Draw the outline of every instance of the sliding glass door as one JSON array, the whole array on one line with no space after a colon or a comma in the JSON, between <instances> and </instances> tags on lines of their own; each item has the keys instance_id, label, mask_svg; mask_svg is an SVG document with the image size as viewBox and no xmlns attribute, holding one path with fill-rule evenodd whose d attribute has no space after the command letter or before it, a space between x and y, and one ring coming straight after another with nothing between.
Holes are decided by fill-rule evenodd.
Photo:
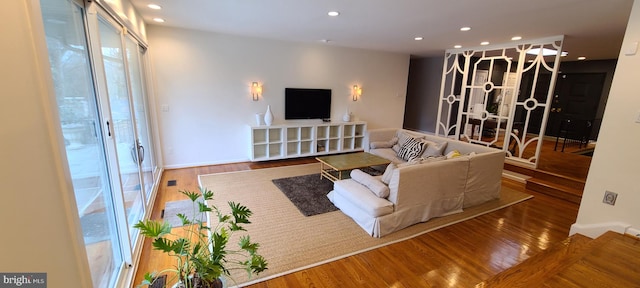
<instances>
[{"instance_id":1,"label":"sliding glass door","mask_svg":"<svg viewBox=\"0 0 640 288\"><path fill-rule=\"evenodd\" d=\"M71 175L84 240L92 276L94 287L111 287L115 280L115 276L123 265L123 256L114 200L102 135L101 119L97 103L86 35L83 8L72 0L42 0L41 5L51 68L62 131L64 138L68 164Z\"/></svg>"},{"instance_id":2,"label":"sliding glass door","mask_svg":"<svg viewBox=\"0 0 640 288\"><path fill-rule=\"evenodd\" d=\"M142 47L134 40L132 36L127 35L125 45L128 67L134 116L137 139L136 138L135 149L132 153L136 159L141 173L140 177L145 199L148 201L151 196L152 188L159 173L153 153L154 149L152 141L151 125L148 120L147 98L146 96L145 69L146 49Z\"/></svg>"},{"instance_id":3,"label":"sliding glass door","mask_svg":"<svg viewBox=\"0 0 640 288\"><path fill-rule=\"evenodd\" d=\"M102 95L107 95L111 118L110 126L113 132L112 137L115 143L114 147L118 166L113 168L119 172L119 181L117 189L121 190L123 204L127 218L128 226L131 227L142 218L144 211L144 201L138 163L140 152L131 107L131 100L129 88L123 43L122 31L104 18L99 15L98 24L99 36L101 45L100 49L102 58L103 75L106 82L106 91L102 91ZM132 243L136 240L137 230L132 228L127 231Z\"/></svg>"},{"instance_id":4,"label":"sliding glass door","mask_svg":"<svg viewBox=\"0 0 640 288\"><path fill-rule=\"evenodd\" d=\"M114 287L132 262L136 247L141 247L137 229L133 229L133 225L143 218L150 207L152 192L160 171L155 162L151 127L148 116L145 69L146 49L103 9L94 3L86 2L88 9L97 13L87 13L81 0L40 0L58 109L75 196L94 287Z\"/></svg>"}]
</instances>

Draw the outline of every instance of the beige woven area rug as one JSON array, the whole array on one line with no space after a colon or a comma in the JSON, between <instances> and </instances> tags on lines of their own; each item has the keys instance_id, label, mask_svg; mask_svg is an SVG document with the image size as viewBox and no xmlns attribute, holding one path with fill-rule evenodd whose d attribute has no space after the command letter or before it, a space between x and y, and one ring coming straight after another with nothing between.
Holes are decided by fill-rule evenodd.
<instances>
[{"instance_id":1,"label":"beige woven area rug","mask_svg":"<svg viewBox=\"0 0 640 288\"><path fill-rule=\"evenodd\" d=\"M404 240L493 211L503 208L528 199L533 196L515 190L503 187L500 199L467 209L461 213L439 218L434 218L427 222L414 225L381 238L374 238L370 236L353 221L340 211L336 211L308 217L303 216L287 198L270 180L274 179L315 173L319 173L320 164L310 164L206 175L199 175L200 185L214 191L214 204L220 208L227 207L226 201L239 202L253 211L252 224L246 226L251 239L260 244L260 253L268 260L268 270L249 279L245 271L238 271L232 275L237 284L242 286L262 281L322 264Z\"/></svg>"}]
</instances>

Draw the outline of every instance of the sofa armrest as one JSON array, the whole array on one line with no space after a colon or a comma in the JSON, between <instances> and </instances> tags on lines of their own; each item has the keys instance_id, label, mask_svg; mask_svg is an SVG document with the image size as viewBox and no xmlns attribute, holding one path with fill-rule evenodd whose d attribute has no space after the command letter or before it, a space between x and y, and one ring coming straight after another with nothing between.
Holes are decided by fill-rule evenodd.
<instances>
[{"instance_id":1,"label":"sofa armrest","mask_svg":"<svg viewBox=\"0 0 640 288\"><path fill-rule=\"evenodd\" d=\"M393 175L389 184L390 192L388 199L400 209L415 206L420 206L431 207L433 215L441 215L461 209L463 204L464 193L469 164L469 160L461 157L452 159L422 164L411 165L399 168L393 171Z\"/></svg>"},{"instance_id":2,"label":"sofa armrest","mask_svg":"<svg viewBox=\"0 0 640 288\"><path fill-rule=\"evenodd\" d=\"M498 150L493 152L478 154L470 158L468 175L466 180L465 191L464 208L474 206L500 197L502 173L504 164L505 154L502 150Z\"/></svg>"},{"instance_id":3,"label":"sofa armrest","mask_svg":"<svg viewBox=\"0 0 640 288\"><path fill-rule=\"evenodd\" d=\"M370 142L381 142L388 141L395 137L398 130L397 128L383 128L377 129L367 130L365 134L364 141L364 150L369 153L370 147Z\"/></svg>"}]
</instances>

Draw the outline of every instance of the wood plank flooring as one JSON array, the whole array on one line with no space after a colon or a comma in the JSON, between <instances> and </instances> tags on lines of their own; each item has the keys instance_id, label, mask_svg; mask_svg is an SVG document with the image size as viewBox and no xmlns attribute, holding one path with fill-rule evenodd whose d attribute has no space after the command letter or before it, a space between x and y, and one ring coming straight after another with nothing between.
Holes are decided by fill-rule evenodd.
<instances>
[{"instance_id":1,"label":"wood plank flooring","mask_svg":"<svg viewBox=\"0 0 640 288\"><path fill-rule=\"evenodd\" d=\"M509 269L479 284L476 288L489 287L603 287L640 287L640 270L636 259L640 258L640 239L610 231L594 240L579 234L573 235L569 238Z\"/></svg>"},{"instance_id":2,"label":"wood plank flooring","mask_svg":"<svg viewBox=\"0 0 640 288\"><path fill-rule=\"evenodd\" d=\"M471 287L543 251L567 238L570 226L574 223L579 205L532 191L525 191L534 195L533 199L466 221L437 230L415 238L312 268L258 283L248 287ZM242 163L170 170L166 170L162 177L161 184L151 219L158 219L166 201L181 200L185 197L178 193L178 189L197 190L197 175L309 163L316 161L312 158L258 163ZM145 271L159 270L172 266L171 259L156 251L152 251L148 240L144 246L134 284L139 284ZM524 191L524 184L505 179L503 185ZM177 186L167 187L167 180L177 180Z\"/></svg>"}]
</instances>

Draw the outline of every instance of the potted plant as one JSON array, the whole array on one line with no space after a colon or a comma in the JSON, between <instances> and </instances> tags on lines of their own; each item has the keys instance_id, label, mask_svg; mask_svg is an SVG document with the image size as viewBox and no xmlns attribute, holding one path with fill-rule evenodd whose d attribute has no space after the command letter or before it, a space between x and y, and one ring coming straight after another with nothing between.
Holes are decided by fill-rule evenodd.
<instances>
[{"instance_id":1,"label":"potted plant","mask_svg":"<svg viewBox=\"0 0 640 288\"><path fill-rule=\"evenodd\" d=\"M139 286L151 285L158 275L168 272L173 272L177 281L177 287L196 288L222 287L221 276L230 276L231 270L244 269L250 276L254 273L258 274L267 269L267 262L258 252L259 244L251 242L249 235L242 235L235 248L228 243L234 233L240 231L246 231L242 225L251 223L248 219L253 213L246 207L234 202L228 202L230 213L224 213L214 205L209 206L206 201L213 199L213 192L207 189L200 188L200 192L178 191L187 196L193 203L193 211L200 211L199 216L188 217L183 214L177 214L183 224L184 234L177 235L171 233L172 227L168 222L150 220L140 221L133 226L138 229L143 236L152 239L153 250L159 250L176 259L175 266L156 273L146 273L143 281ZM202 219L205 212L214 213L217 217L217 223L207 223L206 219Z\"/></svg>"}]
</instances>

